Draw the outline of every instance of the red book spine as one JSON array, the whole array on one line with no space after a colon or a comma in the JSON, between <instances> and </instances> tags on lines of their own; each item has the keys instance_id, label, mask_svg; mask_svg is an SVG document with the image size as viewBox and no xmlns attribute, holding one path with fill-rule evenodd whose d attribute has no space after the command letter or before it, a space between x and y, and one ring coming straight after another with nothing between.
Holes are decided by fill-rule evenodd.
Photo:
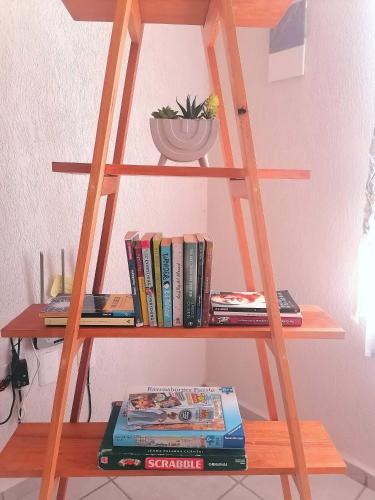
<instances>
[{"instance_id":1,"label":"red book spine","mask_svg":"<svg viewBox=\"0 0 375 500\"><path fill-rule=\"evenodd\" d=\"M220 316L210 315L210 325L221 326L225 325L232 326L269 326L269 322L267 317L258 316L251 316L253 317L237 315L239 316ZM302 325L302 318L298 317L294 318L289 317L287 318L282 318L282 325L292 327L298 327Z\"/></svg>"}]
</instances>

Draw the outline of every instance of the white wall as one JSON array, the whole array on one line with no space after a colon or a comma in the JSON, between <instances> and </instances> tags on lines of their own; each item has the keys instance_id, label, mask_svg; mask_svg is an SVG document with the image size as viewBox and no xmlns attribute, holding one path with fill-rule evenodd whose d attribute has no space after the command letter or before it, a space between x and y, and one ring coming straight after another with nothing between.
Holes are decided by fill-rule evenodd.
<instances>
[{"instance_id":1,"label":"white wall","mask_svg":"<svg viewBox=\"0 0 375 500\"><path fill-rule=\"evenodd\" d=\"M356 255L360 238L369 147L375 119L375 3L371 0L310 0L308 4L306 73L304 77L271 84L267 84L267 54L268 34L266 30L238 30L259 166L270 167L308 168L312 170L311 182L263 181L263 194L277 286L289 289L300 303L315 303L325 308L347 331L345 341L296 341L287 343L300 415L304 418L322 420L344 457L374 473L375 439L374 425L375 403L375 359L364 358L364 332L352 321L356 291ZM220 343L208 342L208 373L210 382L235 384L244 403L254 410L266 414L254 344L227 340ZM217 181L209 183L209 230L216 244L214 288L243 289L244 283L240 273L240 263L231 222L228 198Z\"/></svg>"},{"instance_id":2,"label":"white wall","mask_svg":"<svg viewBox=\"0 0 375 500\"><path fill-rule=\"evenodd\" d=\"M52 174L51 161L91 161L111 24L75 23L59 0L18 0L0 3L0 166L1 170L0 221L0 274L1 278L0 327L4 325L31 303L39 300L39 250L45 251L46 273L50 286L52 277L59 271L60 248L65 248L70 272L73 268L78 242L87 184L87 177ZM163 105L173 105L176 95L181 99L189 93L204 97L209 89L204 66L204 55L200 45L200 30L196 27L153 26L146 28L128 142L126 159L129 163L154 164L159 159L149 131L148 121L151 111ZM109 291L130 291L123 238L127 229L160 230L169 235L206 230L207 183L203 180L128 177L122 180L105 289ZM122 397L126 384L173 384L201 383L205 377L205 341L129 340L97 340L96 363L92 373L94 420L107 418L110 400ZM39 388L36 379L27 406L27 421L45 420L49 418L54 385ZM0 376L4 373L9 354L9 341L3 338L0 342ZM11 392L0 393L0 421L7 414L11 399ZM7 440L15 424L14 419L11 424L0 427L0 449ZM31 374L35 371L35 362L28 343L24 341L23 350L27 357ZM91 286L93 274L91 269L88 290Z\"/></svg>"}]
</instances>

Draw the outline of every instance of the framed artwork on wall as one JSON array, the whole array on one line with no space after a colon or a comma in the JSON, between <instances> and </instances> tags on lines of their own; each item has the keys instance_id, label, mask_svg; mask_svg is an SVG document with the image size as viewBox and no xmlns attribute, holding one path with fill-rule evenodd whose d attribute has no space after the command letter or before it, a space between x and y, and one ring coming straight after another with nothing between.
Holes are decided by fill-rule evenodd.
<instances>
[{"instance_id":1,"label":"framed artwork on wall","mask_svg":"<svg viewBox=\"0 0 375 500\"><path fill-rule=\"evenodd\" d=\"M268 81L272 82L296 77L304 75L305 61L306 35L306 0L295 0L277 26L270 30L269 52Z\"/></svg>"}]
</instances>

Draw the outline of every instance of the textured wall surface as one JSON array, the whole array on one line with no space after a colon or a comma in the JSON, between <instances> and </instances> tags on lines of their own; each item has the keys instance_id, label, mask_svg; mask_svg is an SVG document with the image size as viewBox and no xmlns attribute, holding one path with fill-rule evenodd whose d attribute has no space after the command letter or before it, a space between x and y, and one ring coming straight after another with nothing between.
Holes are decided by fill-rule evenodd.
<instances>
[{"instance_id":1,"label":"textured wall surface","mask_svg":"<svg viewBox=\"0 0 375 500\"><path fill-rule=\"evenodd\" d=\"M300 303L316 303L325 308L347 331L345 341L330 341L289 342L288 347L300 414L303 418L321 419L347 459L374 472L375 440L374 425L375 403L375 359L364 358L364 332L353 320L356 290L356 258L361 229L370 140L374 125L375 112L375 3L371 0L309 0L307 16L307 50L306 73L304 77L272 84L267 84L267 60L268 32L260 30L239 30L240 45L250 106L258 164L267 167L310 168L313 178L308 182L277 181L263 182L263 193L277 287L289 289ZM248 343L232 342L210 343L208 350L208 372L210 382L235 384L244 403L260 413L266 413L255 347ZM230 217L230 207L227 196L223 195L218 182L209 182L209 231L216 242L215 288L243 289L244 283L239 271L240 264ZM225 358L226 364L217 362Z\"/></svg>"},{"instance_id":2,"label":"textured wall surface","mask_svg":"<svg viewBox=\"0 0 375 500\"><path fill-rule=\"evenodd\" d=\"M91 161L111 25L74 22L59 0L15 0L11 2L0 2L0 189L0 274L1 278L0 327L31 303L39 300L39 250L45 251L47 289L59 268L60 247L66 249L68 272L73 271L87 186L87 177L52 174L51 161ZM208 89L199 29L194 27L153 26L146 28L129 134L126 159L129 163L154 164L159 158L150 136L148 120L152 109L169 104L173 106L176 95L181 99L189 93L204 97ZM123 237L127 229L160 230L169 235L206 230L207 181L133 177L122 179L122 183L105 287L109 292L130 290ZM140 341L99 340L92 380L94 405L93 419L107 418L110 400L122 397L126 384L174 384L201 383L205 376L205 341ZM49 419L54 384L39 388L37 378L27 402L27 421ZM0 376L4 373L9 353L8 340L0 340ZM0 420L7 414L11 399L10 390L0 394ZM0 428L0 448L6 441L14 426L14 422ZM23 342L32 376L35 370L35 360L28 343ZM91 268L88 290L91 286L93 273Z\"/></svg>"}]
</instances>

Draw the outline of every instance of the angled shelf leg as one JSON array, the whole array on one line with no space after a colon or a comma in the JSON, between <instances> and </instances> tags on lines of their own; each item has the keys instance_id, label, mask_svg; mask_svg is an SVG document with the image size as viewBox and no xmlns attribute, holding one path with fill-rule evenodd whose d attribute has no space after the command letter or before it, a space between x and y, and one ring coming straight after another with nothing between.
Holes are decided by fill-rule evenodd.
<instances>
[{"instance_id":1,"label":"angled shelf leg","mask_svg":"<svg viewBox=\"0 0 375 500\"><path fill-rule=\"evenodd\" d=\"M218 116L220 123L220 139L222 152L224 159L225 166L234 168L234 161L229 132L228 124L225 111L223 95L221 85L215 46L214 46L219 27L219 13L217 0L211 0L205 26L202 31L203 39L210 76L212 89L219 99L222 104L219 109ZM241 205L240 198L233 196L231 192L230 181L228 181L228 185L232 208L233 219L235 224L237 237L240 251L242 266L246 284L248 291L255 290L255 286L251 262L249 247L247 239L245 222ZM264 340L258 339L256 342L269 416L271 420L278 420L277 409L265 344ZM287 475L282 475L281 480L284 497L284 500L291 500L291 493L289 481Z\"/></svg>"},{"instance_id":2,"label":"angled shelf leg","mask_svg":"<svg viewBox=\"0 0 375 500\"><path fill-rule=\"evenodd\" d=\"M55 484L55 477L68 389L78 336L80 318L85 290L99 203L104 177L105 167L114 107L120 73L121 60L131 11L131 0L118 0L113 26L98 122L97 132L82 228L73 284L71 306L61 360L47 446L40 496L40 500L49 500L53 495Z\"/></svg>"},{"instance_id":3,"label":"angled shelf leg","mask_svg":"<svg viewBox=\"0 0 375 500\"><path fill-rule=\"evenodd\" d=\"M232 96L236 114L242 161L246 171L245 179L248 195L250 211L252 218L257 253L264 290L270 317L273 350L275 357L289 432L297 474L297 486L302 500L311 500L311 495L299 421L293 391L291 376L286 352L284 336L282 327L273 274L259 184L256 168L256 163L248 111L248 107L239 51L232 2L225 0L220 0L220 15L222 24L226 56L229 68ZM265 361L263 349L259 352L263 361Z\"/></svg>"}]
</instances>

